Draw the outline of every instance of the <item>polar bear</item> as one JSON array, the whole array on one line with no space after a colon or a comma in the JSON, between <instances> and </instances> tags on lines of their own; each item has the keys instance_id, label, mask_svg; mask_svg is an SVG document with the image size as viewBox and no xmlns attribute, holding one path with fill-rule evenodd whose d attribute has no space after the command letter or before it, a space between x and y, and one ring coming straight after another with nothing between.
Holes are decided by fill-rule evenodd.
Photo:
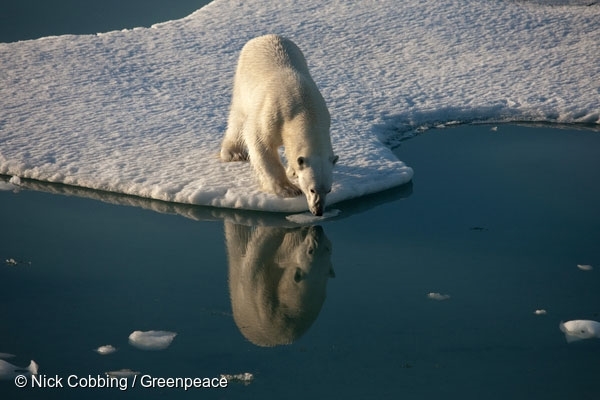
<instances>
[{"instance_id":1,"label":"polar bear","mask_svg":"<svg viewBox=\"0 0 600 400\"><path fill-rule=\"evenodd\" d=\"M332 169L338 158L333 152L329 131L330 127L330 116L325 102L310 74L303 53L291 40L272 34L251 39L241 50L235 75L228 125L221 147L220 157L224 161L234 161L249 160L257 175L262 190L284 197L294 197L305 193L310 211L319 217L323 212L327 193L331 192L332 180ZM287 161L287 172L282 163L278 151L282 145L285 150L285 157ZM289 180L297 180L297 185Z\"/></svg>"},{"instance_id":2,"label":"polar bear","mask_svg":"<svg viewBox=\"0 0 600 400\"><path fill-rule=\"evenodd\" d=\"M234 320L243 335L253 343L259 346L267 347L292 343L305 333L317 318L326 297L326 288L328 280L335 277L331 260L332 245L321 226L291 228L263 226L247 226L225 221L225 232L229 266L229 286Z\"/></svg>"}]
</instances>

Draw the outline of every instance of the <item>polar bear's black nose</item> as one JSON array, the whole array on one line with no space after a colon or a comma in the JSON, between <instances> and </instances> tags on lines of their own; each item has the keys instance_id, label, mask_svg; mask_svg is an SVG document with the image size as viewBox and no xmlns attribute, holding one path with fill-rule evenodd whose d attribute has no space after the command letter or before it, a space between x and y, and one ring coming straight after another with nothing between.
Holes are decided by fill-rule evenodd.
<instances>
[{"instance_id":1,"label":"polar bear's black nose","mask_svg":"<svg viewBox=\"0 0 600 400\"><path fill-rule=\"evenodd\" d=\"M317 216L322 216L323 214L323 203L320 201L316 203L315 204L312 210L311 210L314 215Z\"/></svg>"}]
</instances>

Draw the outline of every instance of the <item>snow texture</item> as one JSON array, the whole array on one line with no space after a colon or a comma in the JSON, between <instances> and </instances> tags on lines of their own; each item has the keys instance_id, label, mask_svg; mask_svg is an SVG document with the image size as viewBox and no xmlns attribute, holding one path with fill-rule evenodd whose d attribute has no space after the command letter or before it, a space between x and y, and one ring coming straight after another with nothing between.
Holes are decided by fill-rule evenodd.
<instances>
[{"instance_id":1,"label":"snow texture","mask_svg":"<svg viewBox=\"0 0 600 400\"><path fill-rule=\"evenodd\" d=\"M259 191L249 163L220 163L218 154L227 119L234 71L240 49L250 38L273 32L289 37L304 51L311 72L327 102L332 116L332 143L340 160L334 171L334 186L328 204L401 185L412 179L412 170L394 156L388 146L417 128L457 121L540 121L600 124L600 6L554 0L551 7L540 1L421 0L393 1L262 1L217 0L185 18L142 28L89 35L64 35L11 43L0 43L0 174L70 185L173 202L270 211L295 212L307 210L305 197L285 199Z\"/></svg>"}]
</instances>

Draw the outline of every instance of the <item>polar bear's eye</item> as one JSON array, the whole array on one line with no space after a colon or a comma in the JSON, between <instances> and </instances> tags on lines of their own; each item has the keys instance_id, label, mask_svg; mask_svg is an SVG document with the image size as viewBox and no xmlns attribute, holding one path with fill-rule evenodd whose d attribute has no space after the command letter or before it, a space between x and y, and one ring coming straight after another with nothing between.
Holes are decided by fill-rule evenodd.
<instances>
[{"instance_id":1,"label":"polar bear's eye","mask_svg":"<svg viewBox=\"0 0 600 400\"><path fill-rule=\"evenodd\" d=\"M310 191L312 194L315 194L315 190L311 188Z\"/></svg>"}]
</instances>

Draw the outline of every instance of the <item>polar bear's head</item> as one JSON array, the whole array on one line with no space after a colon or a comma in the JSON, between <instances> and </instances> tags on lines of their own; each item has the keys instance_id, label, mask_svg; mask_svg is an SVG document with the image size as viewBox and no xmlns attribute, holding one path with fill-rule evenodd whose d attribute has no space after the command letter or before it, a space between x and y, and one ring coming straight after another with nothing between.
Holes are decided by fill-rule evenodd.
<instances>
[{"instance_id":1,"label":"polar bear's head","mask_svg":"<svg viewBox=\"0 0 600 400\"><path fill-rule=\"evenodd\" d=\"M314 155L306 157L301 156L296 159L297 165L295 172L298 178L298 185L306 197L310 212L317 216L321 216L324 210L326 197L331 190L332 184L332 176L333 168L338 159L338 155L332 155L328 157Z\"/></svg>"}]
</instances>

